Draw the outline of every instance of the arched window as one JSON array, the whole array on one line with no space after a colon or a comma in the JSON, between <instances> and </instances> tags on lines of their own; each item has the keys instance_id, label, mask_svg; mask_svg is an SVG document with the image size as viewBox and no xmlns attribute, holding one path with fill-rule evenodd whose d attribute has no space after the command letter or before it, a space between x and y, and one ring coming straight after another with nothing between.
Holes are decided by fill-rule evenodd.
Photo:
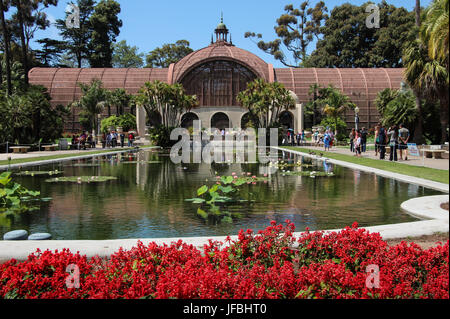
<instances>
[{"instance_id":1,"label":"arched window","mask_svg":"<svg viewBox=\"0 0 450 319\"><path fill-rule=\"evenodd\" d=\"M225 113L219 112L213 115L211 119L211 128L216 128L220 130L225 129L230 127L230 123L229 118Z\"/></svg>"},{"instance_id":2,"label":"arched window","mask_svg":"<svg viewBox=\"0 0 450 319\"><path fill-rule=\"evenodd\" d=\"M186 129L194 127L193 126L193 122L200 119L198 117L195 113L190 112L183 115L181 121L181 127Z\"/></svg>"},{"instance_id":3,"label":"arched window","mask_svg":"<svg viewBox=\"0 0 450 319\"><path fill-rule=\"evenodd\" d=\"M199 106L239 106L236 98L239 93L247 88L247 83L252 81L258 77L250 70L246 67L235 62L220 60L216 60L207 62L195 68L184 76L180 82L185 89L187 94L197 96L199 102Z\"/></svg>"},{"instance_id":4,"label":"arched window","mask_svg":"<svg viewBox=\"0 0 450 319\"><path fill-rule=\"evenodd\" d=\"M293 129L294 127L294 117L291 112L287 111L285 111L281 113L279 118L280 124L286 128L287 129Z\"/></svg>"}]
</instances>

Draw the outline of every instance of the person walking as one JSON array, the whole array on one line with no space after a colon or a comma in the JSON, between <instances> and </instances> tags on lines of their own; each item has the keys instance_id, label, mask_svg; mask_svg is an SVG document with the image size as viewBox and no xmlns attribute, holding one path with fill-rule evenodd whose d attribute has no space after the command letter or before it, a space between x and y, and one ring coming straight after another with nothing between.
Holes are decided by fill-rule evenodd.
<instances>
[{"instance_id":1,"label":"person walking","mask_svg":"<svg viewBox=\"0 0 450 319\"><path fill-rule=\"evenodd\" d=\"M405 161L408 160L408 156L407 158L408 152L408 148L407 144L408 144L410 138L410 134L408 129L402 124L400 124L399 127L399 150L400 160L403 160L403 152L404 154L404 159Z\"/></svg>"},{"instance_id":2,"label":"person walking","mask_svg":"<svg viewBox=\"0 0 450 319\"><path fill-rule=\"evenodd\" d=\"M378 136L379 138L379 148L380 160L384 160L385 159L386 147L387 140L387 136L385 128L381 126L379 132Z\"/></svg>"},{"instance_id":3,"label":"person walking","mask_svg":"<svg viewBox=\"0 0 450 319\"><path fill-rule=\"evenodd\" d=\"M356 131L353 127L349 135L350 143L350 150L353 154L354 150L354 140L356 135Z\"/></svg>"},{"instance_id":4,"label":"person walking","mask_svg":"<svg viewBox=\"0 0 450 319\"><path fill-rule=\"evenodd\" d=\"M112 134L110 133L109 132L106 136L106 147L108 148L112 147Z\"/></svg>"},{"instance_id":5,"label":"person walking","mask_svg":"<svg viewBox=\"0 0 450 319\"><path fill-rule=\"evenodd\" d=\"M105 148L106 147L106 143L107 139L105 132L104 134L103 132L101 141L102 145L102 148Z\"/></svg>"},{"instance_id":6,"label":"person walking","mask_svg":"<svg viewBox=\"0 0 450 319\"><path fill-rule=\"evenodd\" d=\"M399 141L399 132L398 127L395 125L390 127L387 134L389 138L390 154L390 161L397 161L397 152Z\"/></svg>"},{"instance_id":7,"label":"person walking","mask_svg":"<svg viewBox=\"0 0 450 319\"><path fill-rule=\"evenodd\" d=\"M128 137L128 147L132 147L133 146L134 136L132 132L129 132Z\"/></svg>"},{"instance_id":8,"label":"person walking","mask_svg":"<svg viewBox=\"0 0 450 319\"><path fill-rule=\"evenodd\" d=\"M330 150L331 135L330 135L329 131L326 131L323 138L325 151Z\"/></svg>"},{"instance_id":9,"label":"person walking","mask_svg":"<svg viewBox=\"0 0 450 319\"><path fill-rule=\"evenodd\" d=\"M361 133L358 131L356 131L356 134L354 140L354 144L355 156L360 157L361 157L361 153L362 141Z\"/></svg>"},{"instance_id":10,"label":"person walking","mask_svg":"<svg viewBox=\"0 0 450 319\"><path fill-rule=\"evenodd\" d=\"M364 153L366 152L367 142L367 137L368 133L365 127L363 127L361 131L360 137L361 141L361 152Z\"/></svg>"},{"instance_id":11,"label":"person walking","mask_svg":"<svg viewBox=\"0 0 450 319\"><path fill-rule=\"evenodd\" d=\"M124 147L125 135L122 131L119 136L120 136L120 141L122 149Z\"/></svg>"},{"instance_id":12,"label":"person walking","mask_svg":"<svg viewBox=\"0 0 450 319\"><path fill-rule=\"evenodd\" d=\"M378 156L379 146L379 135L380 127L381 126L377 125L375 127L374 137L375 145L375 154L376 158Z\"/></svg>"}]
</instances>

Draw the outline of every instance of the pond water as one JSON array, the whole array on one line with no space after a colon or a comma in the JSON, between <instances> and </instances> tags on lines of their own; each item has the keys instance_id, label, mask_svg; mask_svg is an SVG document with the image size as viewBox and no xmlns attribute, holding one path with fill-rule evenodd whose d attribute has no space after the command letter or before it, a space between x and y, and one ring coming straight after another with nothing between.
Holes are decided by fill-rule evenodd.
<instances>
[{"instance_id":1,"label":"pond water","mask_svg":"<svg viewBox=\"0 0 450 319\"><path fill-rule=\"evenodd\" d=\"M336 229L351 225L356 221L362 227L413 221L417 219L401 211L400 204L413 197L437 195L441 192L394 180L305 158L289 153L279 152L279 158L288 163L303 163L303 167L289 166L283 170L324 171L333 172L334 176L324 177L294 176L285 174L281 169L269 177L269 181L240 186L240 192L251 201L225 207L232 214L232 220L218 222L216 218L203 218L197 212L200 206L186 200L197 196L197 189L205 184L211 186L215 184L216 176L233 175L241 176L245 173L260 176L260 164L173 164L167 151L143 150L138 152L103 156L90 159L25 168L29 171L48 171L57 169L63 172L60 176L113 176L118 178L102 183L47 183L48 176L15 176L13 180L32 190L39 190L42 197L51 197L52 201L40 203L40 209L0 219L0 235L12 230L25 229L30 233L43 232L51 233L56 240L94 240L140 238L159 238L236 235L240 229L252 229L256 231L267 227L273 219L282 224L287 218L296 224L296 231L303 231L307 226L312 230Z\"/></svg>"}]
</instances>

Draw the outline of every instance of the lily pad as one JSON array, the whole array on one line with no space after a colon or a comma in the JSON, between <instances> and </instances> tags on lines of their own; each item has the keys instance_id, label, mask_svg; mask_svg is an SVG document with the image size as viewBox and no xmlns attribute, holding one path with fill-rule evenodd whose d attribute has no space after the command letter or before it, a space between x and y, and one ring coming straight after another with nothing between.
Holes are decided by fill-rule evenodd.
<instances>
[{"instance_id":1,"label":"lily pad","mask_svg":"<svg viewBox=\"0 0 450 319\"><path fill-rule=\"evenodd\" d=\"M13 174L16 176L47 176L58 175L64 172L56 170L54 171L23 171L16 173Z\"/></svg>"},{"instance_id":2,"label":"lily pad","mask_svg":"<svg viewBox=\"0 0 450 319\"><path fill-rule=\"evenodd\" d=\"M59 177L45 180L47 181L45 182L52 183L80 183L78 184L85 183L95 183L104 182L112 180L117 180L117 177L109 176L76 176L74 177Z\"/></svg>"}]
</instances>

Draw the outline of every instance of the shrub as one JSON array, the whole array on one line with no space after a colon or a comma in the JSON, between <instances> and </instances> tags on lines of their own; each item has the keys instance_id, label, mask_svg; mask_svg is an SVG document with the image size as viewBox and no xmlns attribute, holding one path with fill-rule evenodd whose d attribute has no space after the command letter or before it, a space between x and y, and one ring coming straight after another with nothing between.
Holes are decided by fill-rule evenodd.
<instances>
[{"instance_id":1,"label":"shrub","mask_svg":"<svg viewBox=\"0 0 450 319\"><path fill-rule=\"evenodd\" d=\"M337 233L305 232L297 239L293 237L294 225L288 221L285 226L272 222L270 227L255 234L250 230L240 232L236 242L227 238L228 247L222 247L222 243L211 241L204 247L203 251L179 241L170 245L159 245L152 243L146 246L140 242L133 248L127 251L121 249L107 260L91 259L64 250L60 252L38 251L22 263L12 260L0 266L0 298L142 298L219 299L264 298L290 299L297 298L449 298L449 274L448 257L449 243L425 250L414 244L401 243L390 248L376 232L372 234L362 229L358 229L356 224ZM80 289L66 288L66 280L69 275L65 272L69 264L78 265L80 276ZM377 265L379 269L379 286L372 288L366 284L368 276L366 270L368 265Z\"/></svg>"},{"instance_id":2,"label":"shrub","mask_svg":"<svg viewBox=\"0 0 450 319\"><path fill-rule=\"evenodd\" d=\"M126 113L126 114L120 116L116 116L114 115L105 119L101 121L101 132L104 133L108 133L111 126L112 127L116 129L117 129L118 126L122 127L124 132L127 132L131 130L136 128L136 117L130 113Z\"/></svg>"}]
</instances>

